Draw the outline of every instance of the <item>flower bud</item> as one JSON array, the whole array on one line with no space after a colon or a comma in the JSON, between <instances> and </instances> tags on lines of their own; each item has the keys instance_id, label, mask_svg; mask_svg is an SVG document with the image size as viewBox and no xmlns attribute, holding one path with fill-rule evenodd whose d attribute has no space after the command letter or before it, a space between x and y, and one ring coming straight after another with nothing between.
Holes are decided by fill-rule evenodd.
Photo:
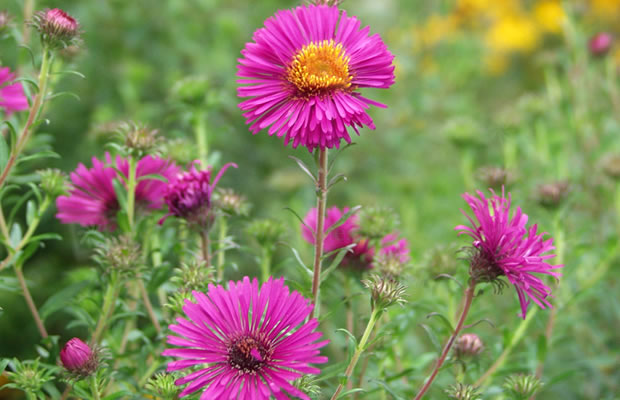
<instances>
[{"instance_id":1,"label":"flower bud","mask_svg":"<svg viewBox=\"0 0 620 400\"><path fill-rule=\"evenodd\" d=\"M495 166L486 166L481 168L477 172L477 176L479 180L485 183L488 188L490 188L500 191L502 187L510 185L514 182L514 175L509 171L503 168Z\"/></svg>"},{"instance_id":2,"label":"flower bud","mask_svg":"<svg viewBox=\"0 0 620 400\"><path fill-rule=\"evenodd\" d=\"M146 389L150 391L154 395L164 399L165 400L170 400L177 399L180 391L180 387L175 384L175 381L178 377L173 374L169 373L160 372L155 375L148 380L146 384Z\"/></svg>"},{"instance_id":3,"label":"flower bud","mask_svg":"<svg viewBox=\"0 0 620 400\"><path fill-rule=\"evenodd\" d=\"M105 270L114 269L126 274L135 274L140 266L141 252L139 244L134 241L130 235L124 235L117 238L113 237L106 240L95 248L95 254L93 257Z\"/></svg>"},{"instance_id":4,"label":"flower bud","mask_svg":"<svg viewBox=\"0 0 620 400\"><path fill-rule=\"evenodd\" d=\"M620 154L607 154L602 161L602 167L605 173L610 177L619 181L620 177Z\"/></svg>"},{"instance_id":5,"label":"flower bud","mask_svg":"<svg viewBox=\"0 0 620 400\"><path fill-rule=\"evenodd\" d=\"M475 357L479 355L484 349L483 343L479 337L475 334L471 333L467 333L460 336L456 342L455 351L457 358L462 359Z\"/></svg>"},{"instance_id":6,"label":"flower bud","mask_svg":"<svg viewBox=\"0 0 620 400\"><path fill-rule=\"evenodd\" d=\"M537 193L538 202L542 205L546 207L553 208L558 206L567 196L570 190L569 182L565 181L558 181L551 183L543 184L538 186Z\"/></svg>"},{"instance_id":7,"label":"flower bud","mask_svg":"<svg viewBox=\"0 0 620 400\"><path fill-rule=\"evenodd\" d=\"M64 11L58 8L42 10L34 15L34 25L40 33L42 42L47 45L53 48L63 48L75 42L79 39L79 23L72 17Z\"/></svg>"},{"instance_id":8,"label":"flower bud","mask_svg":"<svg viewBox=\"0 0 620 400\"><path fill-rule=\"evenodd\" d=\"M363 208L359 213L359 227L357 234L362 237L367 238L371 240L380 239L391 232L393 232L399 224L398 217L392 209L384 207L369 207L367 208Z\"/></svg>"},{"instance_id":9,"label":"flower bud","mask_svg":"<svg viewBox=\"0 0 620 400\"><path fill-rule=\"evenodd\" d=\"M371 291L371 300L373 309L385 309L395 304L403 304L406 302L405 297L406 287L396 280L374 274L367 280L363 280L362 284Z\"/></svg>"},{"instance_id":10,"label":"flower bud","mask_svg":"<svg viewBox=\"0 0 620 400\"><path fill-rule=\"evenodd\" d=\"M46 367L41 365L39 359L22 361L15 359L13 362L13 372L8 372L7 374L9 379L12 383L10 385L19 389L27 393L34 393L39 392L46 383L53 379L53 376ZM4 390L0 390L1 391L4 395Z\"/></svg>"},{"instance_id":11,"label":"flower bud","mask_svg":"<svg viewBox=\"0 0 620 400\"><path fill-rule=\"evenodd\" d=\"M118 127L117 132L127 149L127 153L139 157L150 154L156 154L160 143L163 141L158 136L158 131L149 129L145 126L132 122L125 122Z\"/></svg>"},{"instance_id":12,"label":"flower bud","mask_svg":"<svg viewBox=\"0 0 620 400\"><path fill-rule=\"evenodd\" d=\"M533 375L516 374L507 377L503 386L510 395L516 400L528 400L538 392L542 388L543 384L538 378Z\"/></svg>"},{"instance_id":13,"label":"flower bud","mask_svg":"<svg viewBox=\"0 0 620 400\"><path fill-rule=\"evenodd\" d=\"M98 364L98 358L96 352L91 349L88 345L78 338L73 338L67 342L60 353L60 359L62 364L67 371L76 376L83 377L89 376L96 371Z\"/></svg>"},{"instance_id":14,"label":"flower bud","mask_svg":"<svg viewBox=\"0 0 620 400\"><path fill-rule=\"evenodd\" d=\"M8 26L11 20L11 18L7 10L3 10L1 11L0 12L0 33L2 33Z\"/></svg>"},{"instance_id":15,"label":"flower bud","mask_svg":"<svg viewBox=\"0 0 620 400\"><path fill-rule=\"evenodd\" d=\"M604 32L602 32L597 34L590 39L588 43L588 47L591 54L598 57L603 56L610 50L613 40L613 38L611 34Z\"/></svg>"},{"instance_id":16,"label":"flower bud","mask_svg":"<svg viewBox=\"0 0 620 400\"><path fill-rule=\"evenodd\" d=\"M263 248L270 250L274 247L276 243L282 240L287 231L286 226L280 221L272 219L255 219L246 227L245 232L251 237Z\"/></svg>"},{"instance_id":17,"label":"flower bud","mask_svg":"<svg viewBox=\"0 0 620 400\"><path fill-rule=\"evenodd\" d=\"M214 197L216 207L227 215L242 216L247 216L249 211L250 206L245 197L237 193L233 189L227 188L222 189L218 189Z\"/></svg>"},{"instance_id":18,"label":"flower bud","mask_svg":"<svg viewBox=\"0 0 620 400\"><path fill-rule=\"evenodd\" d=\"M43 170L37 171L40 176L41 180L40 185L41 189L49 196L54 199L58 196L68 194L69 190L67 182L67 178L65 174L61 171L57 169L47 169Z\"/></svg>"},{"instance_id":19,"label":"flower bud","mask_svg":"<svg viewBox=\"0 0 620 400\"><path fill-rule=\"evenodd\" d=\"M373 262L373 266L384 276L392 278L398 278L403 272L410 260L409 250L407 240L403 238L399 240L397 234L393 233L385 236L381 241L381 247Z\"/></svg>"},{"instance_id":20,"label":"flower bud","mask_svg":"<svg viewBox=\"0 0 620 400\"><path fill-rule=\"evenodd\" d=\"M175 83L172 88L172 98L176 99L183 103L190 105L199 105L204 104L209 88L209 84L208 79L204 76L189 76Z\"/></svg>"},{"instance_id":21,"label":"flower bud","mask_svg":"<svg viewBox=\"0 0 620 400\"><path fill-rule=\"evenodd\" d=\"M459 400L478 400L480 399L478 391L476 388L470 385L466 385L461 383L458 383L449 387L446 391L450 399Z\"/></svg>"}]
</instances>

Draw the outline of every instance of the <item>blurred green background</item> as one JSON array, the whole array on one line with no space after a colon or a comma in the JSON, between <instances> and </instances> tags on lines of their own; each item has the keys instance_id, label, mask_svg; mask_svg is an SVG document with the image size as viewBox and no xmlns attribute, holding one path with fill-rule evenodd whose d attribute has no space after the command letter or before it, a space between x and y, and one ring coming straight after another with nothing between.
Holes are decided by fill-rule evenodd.
<instances>
[{"instance_id":1,"label":"blurred green background","mask_svg":"<svg viewBox=\"0 0 620 400\"><path fill-rule=\"evenodd\" d=\"M431 311L454 312L459 296L458 288L431 280L436 274L454 272L455 249L467 243L457 240L453 227L464 222L462 192L489 188L488 167L505 168L513 201L557 241L566 267L554 302L559 308L552 344L541 356L540 338L544 333L549 313L539 311L504 372L534 371L540 357L546 358L543 399L615 399L620 379L620 313L617 246L620 229L620 191L613 163L620 151L620 99L618 81L620 46L614 45L606 55L594 56L588 50L588 39L601 30L620 35L620 1L486 0L426 1L394 0L347 0L342 6L381 36L396 57L396 84L390 89L363 92L390 108L369 111L378 129L364 131L339 159L335 168L349 178L330 192L329 206L387 206L400 216L402 234L409 240L413 259L410 275L410 304L399 323L403 364L414 369L409 382L397 381L394 385L417 387L431 359L432 343L418 323L438 324L423 317ZM237 105L235 76L238 53L253 34L277 9L296 6L294 1L206 0L117 0L85 1L36 1L36 8L61 7L78 19L83 29L83 47L65 58L63 67L84 73L85 80L69 74L58 78L57 91L75 92L80 101L68 95L56 98L45 112L50 124L39 129L52 135L54 148L62 157L47 164L69 172L80 162L89 164L92 156L102 157L105 125L126 119L146 123L171 141L179 140L171 155L186 163L192 156L184 142L193 138L192 109L179 101L179 80L195 79L189 86L201 88L198 107L205 115L211 159L220 165L234 160L240 169L229 171L221 183L244 194L253 205L252 215L280 219L289 225L293 244L310 257L310 247L300 241L297 220L283 208L291 207L302 215L315 203L312 185L288 155L312 161L308 150L287 148L264 132L254 136L249 133ZM71 280L70 271L91 262L75 234L75 227L61 226L49 212L41 231L61 232L68 240L49 244L24 268L38 305ZM0 283L0 356L32 356L37 333L11 274L3 273ZM508 289L499 297L487 293L475 302L474 317L489 318L495 326L481 324L477 328L487 347L478 367L483 372L500 353L519 323L515 293ZM0 41L0 63L13 69L21 62L26 76L29 72L27 50L19 50L11 39ZM570 192L557 207L541 207L541 184L566 181ZM76 332L65 326L68 316L56 312L47 321L49 331L67 338ZM21 0L4 0L0 8L8 8L17 27L21 21ZM251 259L239 258L241 272L252 273L256 267ZM290 264L290 251L281 250L279 274ZM435 384L440 388L452 382L446 375ZM457 263L460 277L467 273L465 263ZM447 335L436 325L441 343Z\"/></svg>"}]
</instances>

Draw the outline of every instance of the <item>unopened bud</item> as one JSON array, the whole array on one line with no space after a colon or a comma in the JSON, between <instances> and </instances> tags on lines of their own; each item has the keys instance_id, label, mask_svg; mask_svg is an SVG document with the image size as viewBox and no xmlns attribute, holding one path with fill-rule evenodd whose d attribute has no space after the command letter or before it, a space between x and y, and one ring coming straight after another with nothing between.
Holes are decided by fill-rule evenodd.
<instances>
[{"instance_id":1,"label":"unopened bud","mask_svg":"<svg viewBox=\"0 0 620 400\"><path fill-rule=\"evenodd\" d=\"M559 181L557 182L549 183L538 186L537 193L537 197L540 204L546 207L551 207L549 208L557 207L567 196L570 190L570 184L566 181Z\"/></svg>"},{"instance_id":2,"label":"unopened bud","mask_svg":"<svg viewBox=\"0 0 620 400\"><path fill-rule=\"evenodd\" d=\"M471 333L462 334L458 339L455 347L455 351L457 358L462 359L470 358L478 356L484 349L483 341L475 334Z\"/></svg>"},{"instance_id":3,"label":"unopened bud","mask_svg":"<svg viewBox=\"0 0 620 400\"><path fill-rule=\"evenodd\" d=\"M613 38L611 34L604 32L602 32L597 34L590 39L588 43L588 47L591 54L598 57L606 55L612 46Z\"/></svg>"},{"instance_id":4,"label":"unopened bud","mask_svg":"<svg viewBox=\"0 0 620 400\"><path fill-rule=\"evenodd\" d=\"M180 387L175 384L175 380L179 378L173 374L161 372L150 378L147 382L145 386L147 390L148 390L154 395L164 399L165 400L176 400L180 391Z\"/></svg>"},{"instance_id":5,"label":"unopened bud","mask_svg":"<svg viewBox=\"0 0 620 400\"><path fill-rule=\"evenodd\" d=\"M267 249L272 249L275 245L277 243L282 240L287 231L286 226L280 221L272 219L256 219L249 224L244 231L251 237L254 238L261 247Z\"/></svg>"},{"instance_id":6,"label":"unopened bud","mask_svg":"<svg viewBox=\"0 0 620 400\"><path fill-rule=\"evenodd\" d=\"M359 236L373 240L382 238L395 230L399 223L398 217L392 209L384 207L368 207L361 210L358 215L359 221L359 228L357 232Z\"/></svg>"},{"instance_id":7,"label":"unopened bud","mask_svg":"<svg viewBox=\"0 0 620 400\"><path fill-rule=\"evenodd\" d=\"M93 258L105 269L111 269L116 270L126 274L137 274L140 265L141 253L139 244L134 241L128 234L117 238L110 238L96 248Z\"/></svg>"},{"instance_id":8,"label":"unopened bud","mask_svg":"<svg viewBox=\"0 0 620 400\"><path fill-rule=\"evenodd\" d=\"M321 388L317 383L316 378L311 375L302 375L302 377L294 381L293 385L301 392L311 396L317 399L321 392Z\"/></svg>"},{"instance_id":9,"label":"unopened bud","mask_svg":"<svg viewBox=\"0 0 620 400\"><path fill-rule=\"evenodd\" d=\"M533 375L516 374L507 377L503 386L513 399L518 400L525 400L529 399L537 393L542 388L543 384L538 378Z\"/></svg>"},{"instance_id":10,"label":"unopened bud","mask_svg":"<svg viewBox=\"0 0 620 400\"><path fill-rule=\"evenodd\" d=\"M216 195L214 198L216 207L226 214L228 215L241 216L247 216L250 208L246 198L243 196L237 193L232 189L228 188L222 188L216 190Z\"/></svg>"},{"instance_id":11,"label":"unopened bud","mask_svg":"<svg viewBox=\"0 0 620 400\"><path fill-rule=\"evenodd\" d=\"M39 359L22 361L16 360L13 361L13 372L8 372L7 375L13 386L27 393L36 393L40 391L45 384L54 378L47 368L41 365Z\"/></svg>"},{"instance_id":12,"label":"unopened bud","mask_svg":"<svg viewBox=\"0 0 620 400\"><path fill-rule=\"evenodd\" d=\"M79 23L72 17L64 11L58 8L42 10L34 15L34 24L41 35L42 42L51 47L56 48L64 48L75 42L79 39Z\"/></svg>"},{"instance_id":13,"label":"unopened bud","mask_svg":"<svg viewBox=\"0 0 620 400\"><path fill-rule=\"evenodd\" d=\"M461 383L458 383L449 387L446 391L450 399L459 400L478 400L480 399L478 390L474 387L470 385L466 385Z\"/></svg>"},{"instance_id":14,"label":"unopened bud","mask_svg":"<svg viewBox=\"0 0 620 400\"><path fill-rule=\"evenodd\" d=\"M200 105L204 103L209 87L209 82L205 76L190 76L176 82L172 88L172 97L184 103L191 105Z\"/></svg>"},{"instance_id":15,"label":"unopened bud","mask_svg":"<svg viewBox=\"0 0 620 400\"><path fill-rule=\"evenodd\" d=\"M98 364L98 355L88 345L78 338L73 338L67 342L60 353L60 360L65 369L74 376L83 378L89 376L96 371Z\"/></svg>"},{"instance_id":16,"label":"unopened bud","mask_svg":"<svg viewBox=\"0 0 620 400\"><path fill-rule=\"evenodd\" d=\"M213 267L207 267L204 260L194 260L187 264L183 264L174 270L174 276L170 279L186 292L190 292L194 290L199 291L204 291L208 288L208 284L211 283L209 277L213 275Z\"/></svg>"},{"instance_id":17,"label":"unopened bud","mask_svg":"<svg viewBox=\"0 0 620 400\"><path fill-rule=\"evenodd\" d=\"M57 197L68 193L67 177L63 172L57 169L46 169L38 171L41 179L40 186L43 191L49 196L54 199Z\"/></svg>"},{"instance_id":18,"label":"unopened bud","mask_svg":"<svg viewBox=\"0 0 620 400\"><path fill-rule=\"evenodd\" d=\"M371 300L373 309L385 309L395 304L404 304L405 302L406 287L396 280L373 274L370 279L362 281L363 285L371 291Z\"/></svg>"},{"instance_id":19,"label":"unopened bud","mask_svg":"<svg viewBox=\"0 0 620 400\"><path fill-rule=\"evenodd\" d=\"M514 182L514 175L509 171L503 168L495 166L486 166L481 168L477 171L477 175L479 180L485 183L488 188L490 188L500 191L502 187L510 185Z\"/></svg>"},{"instance_id":20,"label":"unopened bud","mask_svg":"<svg viewBox=\"0 0 620 400\"><path fill-rule=\"evenodd\" d=\"M116 131L121 140L126 147L126 152L137 157L141 157L145 155L154 154L158 153L158 148L162 141L158 136L158 130L152 130L145 126L134 122L124 122L119 125Z\"/></svg>"}]
</instances>

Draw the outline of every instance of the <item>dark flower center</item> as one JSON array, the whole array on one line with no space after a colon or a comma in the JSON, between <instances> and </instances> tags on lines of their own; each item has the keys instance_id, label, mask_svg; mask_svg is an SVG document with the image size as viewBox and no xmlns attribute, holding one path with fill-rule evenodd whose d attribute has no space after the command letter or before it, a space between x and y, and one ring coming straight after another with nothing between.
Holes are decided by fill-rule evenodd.
<instances>
[{"instance_id":1,"label":"dark flower center","mask_svg":"<svg viewBox=\"0 0 620 400\"><path fill-rule=\"evenodd\" d=\"M484 250L473 247L473 253L470 264L470 276L479 282L489 282L493 283L496 282L499 276L505 275L503 269L499 266L495 257Z\"/></svg>"},{"instance_id":2,"label":"dark flower center","mask_svg":"<svg viewBox=\"0 0 620 400\"><path fill-rule=\"evenodd\" d=\"M249 336L245 336L233 341L228 348L228 361L232 367L247 373L254 373L259 370L268 361L271 352L269 348L261 341Z\"/></svg>"}]
</instances>

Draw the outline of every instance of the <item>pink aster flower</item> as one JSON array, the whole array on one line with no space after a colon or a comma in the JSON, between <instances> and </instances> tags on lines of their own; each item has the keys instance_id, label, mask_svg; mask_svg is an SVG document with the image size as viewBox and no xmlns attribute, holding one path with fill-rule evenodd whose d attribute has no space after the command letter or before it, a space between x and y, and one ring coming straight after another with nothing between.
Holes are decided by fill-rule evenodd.
<instances>
[{"instance_id":1,"label":"pink aster flower","mask_svg":"<svg viewBox=\"0 0 620 400\"><path fill-rule=\"evenodd\" d=\"M606 54L610 49L613 42L613 38L611 34L604 32L602 32L597 34L590 39L588 43L588 47L590 52L593 56L602 56Z\"/></svg>"},{"instance_id":2,"label":"pink aster flower","mask_svg":"<svg viewBox=\"0 0 620 400\"><path fill-rule=\"evenodd\" d=\"M545 261L555 256L547 253L554 249L552 237L544 241L545 233L537 234L537 224L527 227L528 216L517 207L510 217L511 197L497 196L494 192L491 198L486 198L482 192L477 191L478 198L467 193L462 196L472 209L475 220L463 212L470 222L471 226L459 225L455 229L473 238L473 255L470 267L470 275L478 282L486 281L501 284L497 277L505 276L516 289L521 307L521 315L524 319L531 300L542 308L551 307L547 299L552 290L538 277L534 273L544 274L558 277L562 274L551 271L562 267L562 265L551 265Z\"/></svg>"},{"instance_id":3,"label":"pink aster flower","mask_svg":"<svg viewBox=\"0 0 620 400\"><path fill-rule=\"evenodd\" d=\"M309 149L338 147L342 139L350 142L349 127L359 134L358 128L365 126L375 129L373 122L366 110L372 105L380 107L386 106L362 96L357 89L367 87L388 89L394 82L393 57L378 34L369 35L369 27L360 28L360 21L334 6L316 5L306 5L290 10L280 11L265 21L264 27L257 30L253 36L253 42L246 45L238 66L239 83L246 86L238 87L238 96L248 99L239 104L251 132L255 134L267 127L269 135L284 136L285 146L291 141L294 148L301 144Z\"/></svg>"},{"instance_id":4,"label":"pink aster flower","mask_svg":"<svg viewBox=\"0 0 620 400\"><path fill-rule=\"evenodd\" d=\"M17 82L12 84L9 83L15 79L15 75L11 73L9 67L0 68L0 109L4 109L7 116L10 116L13 112L27 110L29 107L28 101L26 97L21 83Z\"/></svg>"},{"instance_id":5,"label":"pink aster flower","mask_svg":"<svg viewBox=\"0 0 620 400\"><path fill-rule=\"evenodd\" d=\"M78 338L73 338L67 342L60 352L60 359L62 364L69 373L83 377L89 376L97 369L98 363L98 359L97 352L93 351L88 345Z\"/></svg>"},{"instance_id":6,"label":"pink aster flower","mask_svg":"<svg viewBox=\"0 0 620 400\"><path fill-rule=\"evenodd\" d=\"M114 219L120 207L113 185L113 181L118 178L125 182L129 173L129 164L127 160L119 156L116 157L115 169L110 155L106 153L106 164L96 158L92 158L93 167L89 169L82 164L70 175L72 187L68 196L59 196L56 201L58 212L56 216L63 223L77 223L83 226L95 226L101 229L115 229ZM162 208L164 201L164 194L167 184L158 179L139 179L148 175L160 175L169 180L175 176L179 169L174 163L147 155L136 163L136 176L139 182L136 186L135 195L136 206L146 210L154 210ZM118 174L117 169L121 172L122 176Z\"/></svg>"},{"instance_id":7,"label":"pink aster flower","mask_svg":"<svg viewBox=\"0 0 620 400\"><path fill-rule=\"evenodd\" d=\"M355 243L351 253L347 253L342 263L343 266L350 266L362 269L372 268L373 249L369 245L368 240L358 238L355 233L359 229L358 222L358 217L354 214L347 219L344 223L331 231L324 239L324 252L327 253L340 249ZM311 244L315 244L315 233L317 225L317 208L312 208L305 217L302 226L302 237ZM324 225L324 232L341 219L349 210L346 206L342 211L337 207L333 207L327 210Z\"/></svg>"},{"instance_id":8,"label":"pink aster flower","mask_svg":"<svg viewBox=\"0 0 620 400\"><path fill-rule=\"evenodd\" d=\"M273 396L278 399L287 399L287 393L298 398L309 400L308 396L292 385L291 381L307 374L318 374L320 370L309 365L327 362L327 358L319 355L319 349L327 344L327 340L319 341L323 333L314 332L318 325L317 319L304 322L314 306L296 291L291 293L282 278L277 280L271 278L260 287L256 278L251 281L247 276L242 281L230 282L228 289L210 284L208 293L193 292L196 303L187 300L183 310L188 318L177 318L177 323L168 327L179 336L170 335L167 340L168 344L180 347L164 350L163 355L181 358L168 364L168 372L190 368L194 371L176 381L177 386L189 384L179 396L183 397L204 388L200 399L245 399L266 400Z\"/></svg>"},{"instance_id":9,"label":"pink aster flower","mask_svg":"<svg viewBox=\"0 0 620 400\"><path fill-rule=\"evenodd\" d=\"M237 165L233 163L229 163L223 166L213 180L211 178L211 168L202 171L195 167L201 163L197 160L192 163L190 171L181 173L167 185L164 199L169 209L168 215L161 220L160 223L168 216L172 215L186 220L190 223L205 228L210 227L213 222L214 216L211 212L212 204L212 194L223 173L231 166L237 169Z\"/></svg>"},{"instance_id":10,"label":"pink aster flower","mask_svg":"<svg viewBox=\"0 0 620 400\"><path fill-rule=\"evenodd\" d=\"M379 250L379 254L384 257L389 258L393 258L397 261L402 264L407 264L410 260L410 252L407 240L403 238L399 239L397 233L392 233L385 236L381 241L381 249Z\"/></svg>"}]
</instances>

